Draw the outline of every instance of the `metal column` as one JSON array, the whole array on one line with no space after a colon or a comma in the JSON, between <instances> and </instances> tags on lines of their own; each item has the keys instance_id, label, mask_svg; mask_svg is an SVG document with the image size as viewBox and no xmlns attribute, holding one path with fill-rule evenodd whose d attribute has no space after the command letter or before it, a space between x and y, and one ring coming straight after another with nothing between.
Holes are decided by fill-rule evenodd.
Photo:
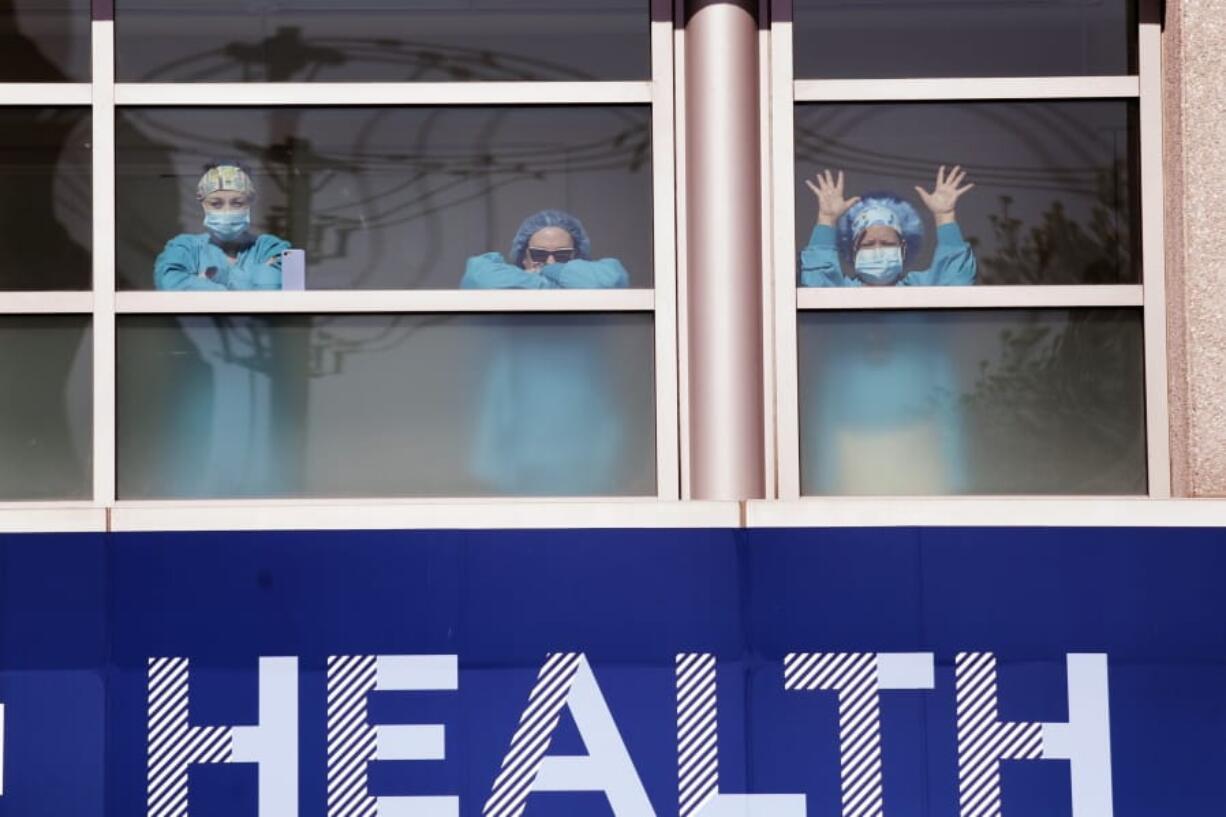
<instances>
[{"instance_id":1,"label":"metal column","mask_svg":"<svg viewBox=\"0 0 1226 817\"><path fill-rule=\"evenodd\" d=\"M693 499L741 500L765 496L763 384L759 79L757 4L754 0L687 0L685 19L685 145L687 214L687 288L688 296L690 492Z\"/></svg>"}]
</instances>

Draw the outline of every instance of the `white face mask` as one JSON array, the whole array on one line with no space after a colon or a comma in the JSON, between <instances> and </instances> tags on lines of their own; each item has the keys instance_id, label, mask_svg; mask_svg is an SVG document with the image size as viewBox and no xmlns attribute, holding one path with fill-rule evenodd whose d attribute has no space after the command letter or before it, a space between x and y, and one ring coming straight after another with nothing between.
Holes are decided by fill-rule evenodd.
<instances>
[{"instance_id":1,"label":"white face mask","mask_svg":"<svg viewBox=\"0 0 1226 817\"><path fill-rule=\"evenodd\" d=\"M854 264L856 273L866 284L887 285L895 282L902 276L903 266L902 249L899 245L861 249L857 252Z\"/></svg>"}]
</instances>

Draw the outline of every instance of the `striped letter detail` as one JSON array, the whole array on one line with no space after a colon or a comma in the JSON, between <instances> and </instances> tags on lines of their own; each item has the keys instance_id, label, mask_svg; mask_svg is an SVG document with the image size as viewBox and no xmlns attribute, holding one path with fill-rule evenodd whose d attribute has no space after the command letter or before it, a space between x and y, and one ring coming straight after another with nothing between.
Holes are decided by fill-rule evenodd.
<instances>
[{"instance_id":1,"label":"striped letter detail","mask_svg":"<svg viewBox=\"0 0 1226 817\"><path fill-rule=\"evenodd\" d=\"M690 653L676 655L679 817L689 817L700 809L707 801L718 793L718 767L716 661L713 654Z\"/></svg>"},{"instance_id":2,"label":"striped letter detail","mask_svg":"<svg viewBox=\"0 0 1226 817\"><path fill-rule=\"evenodd\" d=\"M377 817L377 799L368 794L368 763L376 758L376 730L367 722L367 695L375 689L377 680L377 657L370 656L333 656L328 659L327 694L328 761L327 782L327 817Z\"/></svg>"},{"instance_id":3,"label":"striped letter detail","mask_svg":"<svg viewBox=\"0 0 1226 817\"><path fill-rule=\"evenodd\" d=\"M876 653L791 653L786 656L784 664L785 690L832 690L838 692L838 704L842 806L842 817L882 817L884 811L880 735L878 667Z\"/></svg>"},{"instance_id":4,"label":"striped letter detail","mask_svg":"<svg viewBox=\"0 0 1226 817\"><path fill-rule=\"evenodd\" d=\"M999 722L998 717L996 662L994 653L959 653L956 657L956 698L960 809L961 817L1001 817L1000 761L1007 759L1037 760L1043 757L1042 723L1024 722Z\"/></svg>"},{"instance_id":5,"label":"striped letter detail","mask_svg":"<svg viewBox=\"0 0 1226 817\"><path fill-rule=\"evenodd\" d=\"M148 664L147 817L188 817L188 769L195 764L229 763L232 753L232 730L228 727L194 727L189 725L189 661L185 658L150 658Z\"/></svg>"},{"instance_id":6,"label":"striped letter detail","mask_svg":"<svg viewBox=\"0 0 1226 817\"><path fill-rule=\"evenodd\" d=\"M540 672L499 773L494 782L492 792L483 809L484 817L521 817L527 798L549 746L576 674L582 653L554 653L549 655Z\"/></svg>"}]
</instances>

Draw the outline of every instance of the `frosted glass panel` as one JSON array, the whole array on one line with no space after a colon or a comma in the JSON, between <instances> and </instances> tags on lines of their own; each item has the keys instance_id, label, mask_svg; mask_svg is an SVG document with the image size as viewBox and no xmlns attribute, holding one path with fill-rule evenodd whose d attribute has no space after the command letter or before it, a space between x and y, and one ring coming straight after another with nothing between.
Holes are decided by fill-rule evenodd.
<instances>
[{"instance_id":1,"label":"frosted glass panel","mask_svg":"<svg viewBox=\"0 0 1226 817\"><path fill-rule=\"evenodd\" d=\"M198 82L628 80L650 76L649 3L645 0L369 0L358 3L329 0L261 1L253 0L116 0L118 73L121 81Z\"/></svg>"},{"instance_id":2,"label":"frosted glass panel","mask_svg":"<svg viewBox=\"0 0 1226 817\"><path fill-rule=\"evenodd\" d=\"M795 68L798 79L844 78L1058 76L1135 74L1135 0L873 0L795 0Z\"/></svg>"},{"instance_id":3,"label":"frosted glass panel","mask_svg":"<svg viewBox=\"0 0 1226 817\"><path fill-rule=\"evenodd\" d=\"M802 104L795 108L796 236L798 250L822 245L818 199L805 183L824 171L844 172L844 197L870 200L886 193L903 200L902 212L922 225L905 243L903 262L911 281L936 285L965 282L970 276L977 285L1024 284L1127 284L1140 282L1138 177L1135 170L1137 107L1129 100ZM843 286L856 278L851 230L840 229L837 258L822 259L820 251L800 257L800 280L808 285ZM958 199L952 212L959 230L952 236L937 227L934 211L915 188L936 192L940 167L962 166L966 174L963 186L975 185ZM969 252L975 266L973 276L958 275L967 264L957 254Z\"/></svg>"},{"instance_id":4,"label":"frosted glass panel","mask_svg":"<svg viewBox=\"0 0 1226 817\"><path fill-rule=\"evenodd\" d=\"M251 205L252 235L260 238L253 252L268 240L305 251L306 289L446 289L459 287L469 259L492 251L507 255L522 221L541 210L558 209L574 215L586 229L592 259L615 258L626 268L630 287L652 287L652 167L649 106L604 106L333 108L140 108L120 110L117 115L117 284L124 289L152 289L169 243L206 240L196 188L206 162L239 161L249 169L257 194ZM193 253L183 260L195 275L199 262Z\"/></svg>"},{"instance_id":5,"label":"frosted glass panel","mask_svg":"<svg viewBox=\"0 0 1226 817\"><path fill-rule=\"evenodd\" d=\"M92 387L91 336L87 316L4 316L0 318L0 501L89 499L91 493Z\"/></svg>"},{"instance_id":6,"label":"frosted glass panel","mask_svg":"<svg viewBox=\"0 0 1226 817\"><path fill-rule=\"evenodd\" d=\"M521 495L647 495L655 493L653 326L649 314L528 316L412 315L124 317L119 324L119 487L122 498L472 496Z\"/></svg>"},{"instance_id":7,"label":"frosted glass panel","mask_svg":"<svg viewBox=\"0 0 1226 817\"><path fill-rule=\"evenodd\" d=\"M876 312L807 312L800 315L801 477L804 494L847 495L1047 494L1142 494L1147 490L1141 310L1122 309L1011 310Z\"/></svg>"}]
</instances>

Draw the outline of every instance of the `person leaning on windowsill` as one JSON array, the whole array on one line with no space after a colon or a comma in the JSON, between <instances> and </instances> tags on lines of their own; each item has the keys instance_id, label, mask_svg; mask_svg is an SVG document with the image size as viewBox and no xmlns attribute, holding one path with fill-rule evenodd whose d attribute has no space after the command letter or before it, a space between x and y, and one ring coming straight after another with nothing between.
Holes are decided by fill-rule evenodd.
<instances>
[{"instance_id":1,"label":"person leaning on windowsill","mask_svg":"<svg viewBox=\"0 0 1226 817\"><path fill-rule=\"evenodd\" d=\"M459 287L466 289L580 289L625 288L629 283L629 277L621 262L614 258L592 259L590 240L581 222L574 216L559 210L545 210L528 217L521 225L512 242L509 259L494 251L469 258Z\"/></svg>"}]
</instances>

